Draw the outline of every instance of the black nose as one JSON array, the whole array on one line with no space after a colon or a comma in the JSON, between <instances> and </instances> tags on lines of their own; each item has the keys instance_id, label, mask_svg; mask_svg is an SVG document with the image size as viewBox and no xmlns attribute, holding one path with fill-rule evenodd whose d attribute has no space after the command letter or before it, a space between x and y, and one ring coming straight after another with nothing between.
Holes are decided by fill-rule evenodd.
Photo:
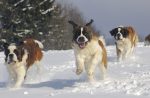
<instances>
[{"instance_id":1,"label":"black nose","mask_svg":"<svg viewBox=\"0 0 150 98\"><path fill-rule=\"evenodd\" d=\"M81 43L85 41L84 37L79 37L78 42L82 42Z\"/></svg>"},{"instance_id":2,"label":"black nose","mask_svg":"<svg viewBox=\"0 0 150 98\"><path fill-rule=\"evenodd\" d=\"M9 58L12 59L14 55L13 54L9 54Z\"/></svg>"},{"instance_id":3,"label":"black nose","mask_svg":"<svg viewBox=\"0 0 150 98\"><path fill-rule=\"evenodd\" d=\"M117 35L119 38L121 36L119 32Z\"/></svg>"}]
</instances>

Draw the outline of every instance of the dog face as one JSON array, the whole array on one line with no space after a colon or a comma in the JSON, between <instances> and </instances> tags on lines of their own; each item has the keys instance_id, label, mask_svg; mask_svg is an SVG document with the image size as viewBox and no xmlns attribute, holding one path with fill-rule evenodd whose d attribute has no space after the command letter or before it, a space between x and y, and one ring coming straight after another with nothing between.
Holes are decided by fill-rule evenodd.
<instances>
[{"instance_id":1,"label":"dog face","mask_svg":"<svg viewBox=\"0 0 150 98\"><path fill-rule=\"evenodd\" d=\"M7 64L14 64L18 62L21 62L22 60L22 56L23 58L24 51L21 47L16 45L16 44L13 43L13 44L4 43L3 47L4 47L5 61Z\"/></svg>"},{"instance_id":2,"label":"dog face","mask_svg":"<svg viewBox=\"0 0 150 98\"><path fill-rule=\"evenodd\" d=\"M73 21L69 21L70 25L71 23L73 27L73 40L77 45L78 43L78 45L81 49L85 48L88 43L88 41L89 43L92 38L92 33L88 28L88 26L92 24L93 20L92 20L84 26L79 26L75 23Z\"/></svg>"},{"instance_id":3,"label":"dog face","mask_svg":"<svg viewBox=\"0 0 150 98\"><path fill-rule=\"evenodd\" d=\"M113 37L114 36L115 39L118 40L124 40L122 39L127 38L129 33L127 29L122 27L118 27L110 31L110 33Z\"/></svg>"},{"instance_id":4,"label":"dog face","mask_svg":"<svg viewBox=\"0 0 150 98\"><path fill-rule=\"evenodd\" d=\"M149 46L150 44L150 33L149 35L145 37L145 43L144 41L145 46Z\"/></svg>"},{"instance_id":5,"label":"dog face","mask_svg":"<svg viewBox=\"0 0 150 98\"><path fill-rule=\"evenodd\" d=\"M79 47L83 49L91 39L92 37L92 36L91 32L88 32L87 27L80 27L82 26L78 27L74 30L73 35L73 41L76 42L79 46Z\"/></svg>"}]
</instances>

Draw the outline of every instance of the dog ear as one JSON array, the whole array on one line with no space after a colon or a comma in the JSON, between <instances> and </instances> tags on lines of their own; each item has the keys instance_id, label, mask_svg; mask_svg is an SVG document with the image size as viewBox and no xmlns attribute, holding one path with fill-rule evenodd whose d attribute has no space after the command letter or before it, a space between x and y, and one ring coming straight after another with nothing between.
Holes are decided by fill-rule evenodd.
<instances>
[{"instance_id":1,"label":"dog ear","mask_svg":"<svg viewBox=\"0 0 150 98\"><path fill-rule=\"evenodd\" d=\"M95 21L92 19L91 18L90 22L86 23L85 27L86 26L89 26Z\"/></svg>"},{"instance_id":2,"label":"dog ear","mask_svg":"<svg viewBox=\"0 0 150 98\"><path fill-rule=\"evenodd\" d=\"M16 44L19 46L23 45L24 43L24 41L20 41Z\"/></svg>"},{"instance_id":3,"label":"dog ear","mask_svg":"<svg viewBox=\"0 0 150 98\"><path fill-rule=\"evenodd\" d=\"M18 45L18 60L21 61L22 61L22 58L25 52L25 48L24 47L20 45L19 47Z\"/></svg>"},{"instance_id":4,"label":"dog ear","mask_svg":"<svg viewBox=\"0 0 150 98\"><path fill-rule=\"evenodd\" d=\"M115 35L114 30L115 29L111 30L109 33L112 35L110 36L114 36Z\"/></svg>"},{"instance_id":5,"label":"dog ear","mask_svg":"<svg viewBox=\"0 0 150 98\"><path fill-rule=\"evenodd\" d=\"M124 31L123 36L126 37L130 34L129 33L128 29L124 29Z\"/></svg>"},{"instance_id":6,"label":"dog ear","mask_svg":"<svg viewBox=\"0 0 150 98\"><path fill-rule=\"evenodd\" d=\"M6 41L3 45L3 48L6 49L7 49L9 45Z\"/></svg>"},{"instance_id":7,"label":"dog ear","mask_svg":"<svg viewBox=\"0 0 150 98\"><path fill-rule=\"evenodd\" d=\"M69 21L67 22L73 26L73 28L74 28L78 26L74 21Z\"/></svg>"},{"instance_id":8,"label":"dog ear","mask_svg":"<svg viewBox=\"0 0 150 98\"><path fill-rule=\"evenodd\" d=\"M12 40L12 42L16 44L18 46L23 44L25 42L21 41L23 40L17 37L13 37Z\"/></svg>"}]
</instances>

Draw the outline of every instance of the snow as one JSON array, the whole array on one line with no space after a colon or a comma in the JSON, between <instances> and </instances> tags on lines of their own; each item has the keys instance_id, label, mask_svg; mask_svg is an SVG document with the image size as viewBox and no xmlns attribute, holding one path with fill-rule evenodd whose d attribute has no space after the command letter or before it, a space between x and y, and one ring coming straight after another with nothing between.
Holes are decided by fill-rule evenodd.
<instances>
[{"instance_id":1,"label":"snow","mask_svg":"<svg viewBox=\"0 0 150 98\"><path fill-rule=\"evenodd\" d=\"M22 0L18 1L18 2L13 5L16 6L25 1L23 0Z\"/></svg>"},{"instance_id":2,"label":"snow","mask_svg":"<svg viewBox=\"0 0 150 98\"><path fill-rule=\"evenodd\" d=\"M42 10L40 11L42 15L43 14L47 14L49 12L53 11L55 7L56 6L52 6L52 7L44 11Z\"/></svg>"},{"instance_id":3,"label":"snow","mask_svg":"<svg viewBox=\"0 0 150 98\"><path fill-rule=\"evenodd\" d=\"M46 1L47 3L47 0L43 0L43 1L39 3L39 5L43 5ZM49 0L50 4L51 3L55 0Z\"/></svg>"},{"instance_id":4,"label":"snow","mask_svg":"<svg viewBox=\"0 0 150 98\"><path fill-rule=\"evenodd\" d=\"M77 76L75 73L75 63L73 50L63 50L59 51L55 50L44 52L44 57L41 63L42 67L42 71L38 73L35 65L29 69L27 77L23 86L21 89L15 90L9 89L5 87L5 82L7 81L7 77L8 77L7 71L3 63L4 63L4 57L3 52L0 52L0 94L1 98L10 98L13 96L14 98L20 96L23 98L47 98L51 97L58 98L92 98L90 97L99 98L104 98L102 97L109 98L149 98L150 96L150 63L149 59L150 51L150 47L146 47L145 48L144 43L139 43L135 50L134 49L134 54L124 61L120 62L117 62L116 57L115 46L107 46L108 60L108 64L107 77L105 80L101 80L99 71L96 68L96 79L97 81L93 83L92 84L88 82L85 72L81 74L83 75Z\"/></svg>"},{"instance_id":5,"label":"snow","mask_svg":"<svg viewBox=\"0 0 150 98\"><path fill-rule=\"evenodd\" d=\"M48 0L44 0L40 3L38 4L40 5L44 4L44 3Z\"/></svg>"}]
</instances>

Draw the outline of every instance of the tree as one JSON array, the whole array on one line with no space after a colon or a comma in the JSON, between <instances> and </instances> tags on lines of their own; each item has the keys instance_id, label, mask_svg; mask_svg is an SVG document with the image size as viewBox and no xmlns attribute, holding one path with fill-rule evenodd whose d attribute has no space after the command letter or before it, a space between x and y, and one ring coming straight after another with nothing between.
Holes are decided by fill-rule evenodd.
<instances>
[{"instance_id":1,"label":"tree","mask_svg":"<svg viewBox=\"0 0 150 98\"><path fill-rule=\"evenodd\" d=\"M13 42L17 40L15 39L22 40L26 38L34 38L41 41L44 45L44 49L46 50L53 49L71 49L72 35L72 27L68 24L68 20L73 20L81 24L85 23L85 21L81 12L75 7L70 4L66 3L67 4L56 3L55 0L1 0L0 3L0 19L2 26L2 28L0 28L0 43L1 43L6 40L9 42ZM3 48L1 47L0 47L1 50Z\"/></svg>"},{"instance_id":2,"label":"tree","mask_svg":"<svg viewBox=\"0 0 150 98\"><path fill-rule=\"evenodd\" d=\"M63 25L64 17L61 17L61 8L55 4L54 5L55 0L2 0L0 4L1 8L0 10L2 17L0 17L0 19L2 23L1 35L1 39L5 39L12 42L15 38L18 38L20 40L30 37L37 39L43 42L43 44L47 47L44 49L60 49L60 48L59 44L54 43L59 41L57 40L59 39L55 39L54 40L53 35L58 35L57 38L61 37L57 33L65 32L64 31L65 27L64 26L66 25ZM55 42L53 41L56 40Z\"/></svg>"}]
</instances>

